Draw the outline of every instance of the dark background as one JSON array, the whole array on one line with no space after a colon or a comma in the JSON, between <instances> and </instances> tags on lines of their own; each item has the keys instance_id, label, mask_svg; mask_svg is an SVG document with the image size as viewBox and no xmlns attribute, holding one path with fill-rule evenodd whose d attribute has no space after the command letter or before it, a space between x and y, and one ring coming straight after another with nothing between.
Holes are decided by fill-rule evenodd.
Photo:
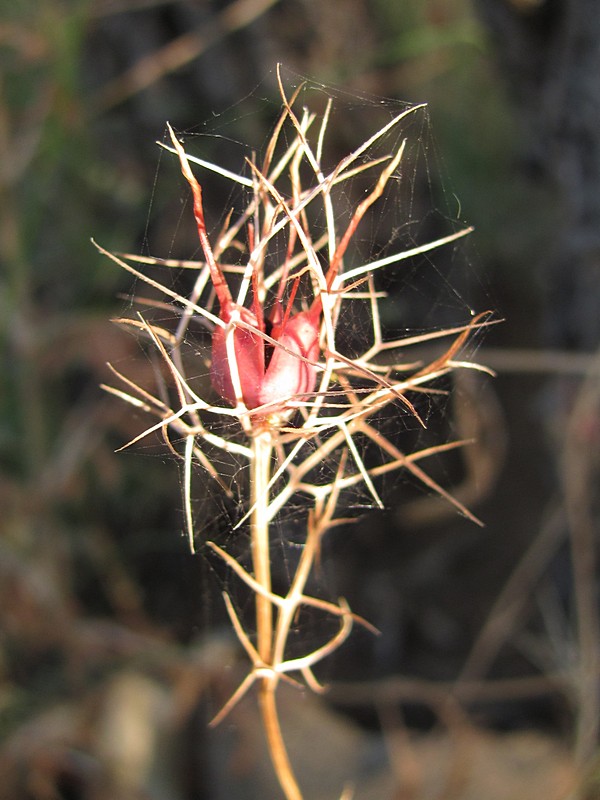
<instances>
[{"instance_id":1,"label":"dark background","mask_svg":"<svg viewBox=\"0 0 600 800\"><path fill-rule=\"evenodd\" d=\"M223 575L205 552L191 558L183 535L179 474L162 450L113 452L144 423L98 387L109 378L105 361L145 371L136 342L109 322L122 307L132 281L91 247L90 236L114 250L169 255L181 209L181 181L162 168L155 141L163 139L166 121L191 133L230 117L241 140L265 143L277 104L275 64L347 91L428 104L440 181L460 199L462 216L475 226L459 288L466 305L495 311L505 322L488 333L476 357L498 371L498 379L461 380L444 419L479 442L459 461L443 466L456 492L486 524L481 530L433 498L400 491L401 503L330 536L323 567L333 588L383 631L376 641L360 631L326 668L331 704L371 731L382 727L382 702L421 730L441 720L438 686L471 721L496 730L538 728L557 736L586 765L594 759L600 706L596 549L598 523L600 279L600 14L592 0L293 0L214 2L202 0L77 0L3 3L0 12L0 514L0 771L6 798L217 797L197 775L211 772L202 732L215 678L233 659L219 595ZM186 743L174 761L168 747L129 789L107 779L107 717L116 680L143 675L147 710L169 705L168 724L151 716L153 726ZM185 766L167 780L155 771L162 758ZM180 256L193 255L196 243L179 238ZM212 195L217 216L227 199Z\"/></svg>"}]
</instances>

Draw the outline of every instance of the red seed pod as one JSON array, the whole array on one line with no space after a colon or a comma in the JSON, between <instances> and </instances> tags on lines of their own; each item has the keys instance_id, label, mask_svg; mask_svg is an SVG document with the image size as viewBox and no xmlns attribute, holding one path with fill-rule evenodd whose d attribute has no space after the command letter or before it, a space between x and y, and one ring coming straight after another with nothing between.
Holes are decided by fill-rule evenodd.
<instances>
[{"instance_id":1,"label":"red seed pod","mask_svg":"<svg viewBox=\"0 0 600 800\"><path fill-rule=\"evenodd\" d=\"M213 386L219 395L234 406L237 401L232 372L237 371L242 399L248 408L253 409L265 405L271 407L265 412L274 411L274 407L295 397L315 391L317 369L314 365L319 355L319 314L312 309L288 317L281 326L274 326L271 337L277 344L273 344L258 334L238 326L229 332L220 326L214 330L212 345L212 366L211 375ZM252 311L235 305L242 321L260 330L256 317ZM236 364L233 369L227 346L227 336L233 339ZM221 311L220 317L225 322L230 322L232 307Z\"/></svg>"},{"instance_id":2,"label":"red seed pod","mask_svg":"<svg viewBox=\"0 0 600 800\"><path fill-rule=\"evenodd\" d=\"M234 348L236 369L239 379L244 402L250 409L260 404L258 397L258 391L264 375L265 365L264 341L259 334L237 326L228 332L226 328L219 326L214 329L212 340L211 382L216 392L234 407L237 401L233 383L230 357L227 351L227 336L232 338ZM243 306L232 305L221 309L220 318L229 324L234 307L238 310L240 320L253 326L259 328L255 315Z\"/></svg>"}]
</instances>

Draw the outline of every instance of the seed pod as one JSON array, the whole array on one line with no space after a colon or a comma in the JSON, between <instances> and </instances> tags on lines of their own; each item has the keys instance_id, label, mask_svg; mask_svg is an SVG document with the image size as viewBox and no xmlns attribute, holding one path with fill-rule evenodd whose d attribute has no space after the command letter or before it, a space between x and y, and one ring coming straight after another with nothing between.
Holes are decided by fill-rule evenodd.
<instances>
[{"instance_id":1,"label":"seed pod","mask_svg":"<svg viewBox=\"0 0 600 800\"><path fill-rule=\"evenodd\" d=\"M291 316L280 326L274 326L271 337L277 344L273 344L258 334L237 325L230 331L220 326L214 330L212 344L212 364L211 377L214 388L221 397L234 406L237 402L234 373L238 375L241 392L241 398L250 410L268 404L270 413L277 406L295 397L314 391L316 383L316 368L313 364L319 358L319 314L311 309ZM230 321L233 308L237 308L241 321L259 328L254 312L244 307L234 306L221 310L220 318L226 323ZM232 337L236 363L234 372L227 347L227 337Z\"/></svg>"}]
</instances>

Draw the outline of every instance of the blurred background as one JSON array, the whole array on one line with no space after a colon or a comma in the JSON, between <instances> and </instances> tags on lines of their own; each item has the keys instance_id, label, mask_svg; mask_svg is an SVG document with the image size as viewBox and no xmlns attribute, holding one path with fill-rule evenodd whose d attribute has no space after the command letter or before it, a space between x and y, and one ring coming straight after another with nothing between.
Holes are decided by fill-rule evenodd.
<instances>
[{"instance_id":1,"label":"blurred background","mask_svg":"<svg viewBox=\"0 0 600 800\"><path fill-rule=\"evenodd\" d=\"M476 358L498 372L495 380L459 376L443 419L454 434L477 443L438 468L456 494L484 523L482 530L433 497L409 490L393 495L388 510L331 534L323 558L330 589L383 631L377 639L360 630L325 668L330 691L320 700L292 692L289 699L291 749L309 798L337 797L345 780L355 780L358 798L600 797L597 759L600 647L596 582L600 421L600 16L592 0L23 0L0 2L0 797L15 800L188 800L277 797L250 697L222 727L209 733L205 724L244 673L244 663L224 623L219 570L205 552L191 557L183 534L179 471L162 449L114 452L145 424L126 406L101 391L109 360L134 376L150 369L134 339L112 324L131 289L131 279L92 248L90 236L110 250L170 256L181 212L182 188L175 170L163 170L157 145L169 120L178 131L218 131L231 120L230 135L259 146L266 141L279 107L275 64L353 95L428 103L433 176L476 230L453 274L464 308L491 309L505 321L486 334ZM179 239L179 257L192 257L196 243ZM220 214L227 199L214 192L212 214ZM338 131L342 157L354 137ZM219 161L218 135L205 156ZM435 286L430 306L444 306Z\"/></svg>"}]
</instances>

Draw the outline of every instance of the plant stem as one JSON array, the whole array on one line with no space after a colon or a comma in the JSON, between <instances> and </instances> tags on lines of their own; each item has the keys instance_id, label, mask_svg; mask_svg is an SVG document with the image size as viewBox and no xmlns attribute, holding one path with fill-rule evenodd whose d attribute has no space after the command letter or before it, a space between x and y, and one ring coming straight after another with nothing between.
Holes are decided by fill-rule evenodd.
<instances>
[{"instance_id":1,"label":"plant stem","mask_svg":"<svg viewBox=\"0 0 600 800\"><path fill-rule=\"evenodd\" d=\"M254 578L267 592L271 593L271 567L268 512L273 444L271 430L265 429L257 433L252 439L251 486L252 513L250 525ZM259 690L259 703L270 755L276 775L287 800L302 800L302 796L293 772L287 753L280 726L275 696L279 677L274 673L261 679ZM256 594L257 651L264 665L271 665L273 661L273 605L267 596Z\"/></svg>"},{"instance_id":2,"label":"plant stem","mask_svg":"<svg viewBox=\"0 0 600 800\"><path fill-rule=\"evenodd\" d=\"M294 775L287 753L280 726L276 704L275 693L277 686L277 677L262 679L259 690L259 702L265 731L267 738L269 751L275 772L287 800L302 800L302 795Z\"/></svg>"},{"instance_id":3,"label":"plant stem","mask_svg":"<svg viewBox=\"0 0 600 800\"><path fill-rule=\"evenodd\" d=\"M252 440L253 457L251 467L251 502L252 506L251 525L251 541L254 578L267 592L271 592L271 571L268 511L269 483L271 475L272 439L270 430L262 430ZM273 613L272 604L268 598L262 595L256 595L257 650L263 663L271 664L273 631Z\"/></svg>"}]
</instances>

